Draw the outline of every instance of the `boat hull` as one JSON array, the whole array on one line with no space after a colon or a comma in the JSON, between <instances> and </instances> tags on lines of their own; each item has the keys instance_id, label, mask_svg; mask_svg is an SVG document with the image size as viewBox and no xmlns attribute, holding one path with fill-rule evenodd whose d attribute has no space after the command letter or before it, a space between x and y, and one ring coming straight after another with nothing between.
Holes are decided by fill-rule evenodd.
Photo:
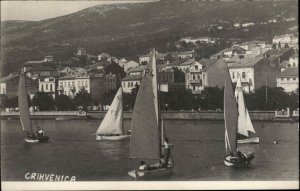
<instances>
[{"instance_id":1,"label":"boat hull","mask_svg":"<svg viewBox=\"0 0 300 191\"><path fill-rule=\"evenodd\" d=\"M30 138L25 138L24 141L28 143L44 143L48 142L49 138L48 136L43 136L36 139Z\"/></svg>"},{"instance_id":2,"label":"boat hull","mask_svg":"<svg viewBox=\"0 0 300 191\"><path fill-rule=\"evenodd\" d=\"M151 170L141 171L143 170L132 170L128 172L128 175L132 178L136 180L148 180L159 179L161 177L167 176L171 174L173 171L174 166L168 166L170 167L163 168L159 168Z\"/></svg>"},{"instance_id":3,"label":"boat hull","mask_svg":"<svg viewBox=\"0 0 300 191\"><path fill-rule=\"evenodd\" d=\"M130 136L131 135L126 135L112 136L106 136L96 135L96 139L97 141L104 140L118 141L119 140L129 140Z\"/></svg>"},{"instance_id":4,"label":"boat hull","mask_svg":"<svg viewBox=\"0 0 300 191\"><path fill-rule=\"evenodd\" d=\"M246 159L241 160L236 157L232 157L231 155L226 155L224 158L224 165L228 167L244 167L248 166L251 162L251 161L254 157L254 154L249 154L251 155L246 155L248 156L244 158Z\"/></svg>"},{"instance_id":5,"label":"boat hull","mask_svg":"<svg viewBox=\"0 0 300 191\"><path fill-rule=\"evenodd\" d=\"M248 143L258 144L259 142L259 137L252 137L250 138L249 138L237 140L237 143L241 144Z\"/></svg>"}]
</instances>

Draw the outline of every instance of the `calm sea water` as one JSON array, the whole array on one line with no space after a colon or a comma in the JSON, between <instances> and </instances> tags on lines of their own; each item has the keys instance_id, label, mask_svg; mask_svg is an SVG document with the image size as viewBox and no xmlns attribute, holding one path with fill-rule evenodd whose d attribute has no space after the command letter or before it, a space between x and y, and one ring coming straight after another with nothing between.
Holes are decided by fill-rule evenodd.
<instances>
[{"instance_id":1,"label":"calm sea water","mask_svg":"<svg viewBox=\"0 0 300 191\"><path fill-rule=\"evenodd\" d=\"M129 155L129 141L112 142L108 141L95 141L95 135L90 135L95 132L99 125L100 121L96 120L79 120L67 121L41 120L37 122L46 132L50 137L51 142L44 144L30 144L23 142L23 134L19 120L1 120L1 179L4 181L25 181L25 173L36 173L75 176L77 181L94 181L121 180L125 181L130 180L127 172L137 167L139 160L134 160L126 159ZM173 120L164 121L168 136L174 146L172 153L176 165L171 176L161 180L254 180L299 180L299 132L297 123L254 122L254 126L261 141L259 145L252 145L252 149L256 152L255 158L249 168L243 169L234 169L225 167L223 163L224 151L224 126L222 121ZM125 120L125 129L130 128L130 120ZM278 141L278 144L273 144L274 140Z\"/></svg>"}]
</instances>

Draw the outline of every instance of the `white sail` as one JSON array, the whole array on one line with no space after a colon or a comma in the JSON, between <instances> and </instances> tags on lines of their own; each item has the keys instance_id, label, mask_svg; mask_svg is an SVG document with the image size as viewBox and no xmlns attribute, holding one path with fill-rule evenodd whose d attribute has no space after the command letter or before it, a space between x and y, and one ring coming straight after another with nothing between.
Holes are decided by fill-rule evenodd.
<instances>
[{"instance_id":1,"label":"white sail","mask_svg":"<svg viewBox=\"0 0 300 191\"><path fill-rule=\"evenodd\" d=\"M243 89L241 85L241 81L239 77L236 85L235 94L238 105L238 110L239 114L238 119L238 133L248 137L249 136L249 132L248 131L254 132L255 134L255 131L252 123L247 109L245 106L244 96L243 93Z\"/></svg>"},{"instance_id":2,"label":"white sail","mask_svg":"<svg viewBox=\"0 0 300 191\"><path fill-rule=\"evenodd\" d=\"M122 125L123 116L122 97L122 88L120 87L114 98L114 99L109 109L106 114L97 131L96 132L97 135L118 134L123 134Z\"/></svg>"}]
</instances>

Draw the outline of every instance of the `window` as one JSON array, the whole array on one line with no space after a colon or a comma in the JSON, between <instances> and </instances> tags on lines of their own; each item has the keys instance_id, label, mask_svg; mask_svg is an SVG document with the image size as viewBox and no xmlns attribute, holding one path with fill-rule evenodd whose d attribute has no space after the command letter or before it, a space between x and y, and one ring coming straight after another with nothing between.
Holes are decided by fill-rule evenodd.
<instances>
[{"instance_id":1,"label":"window","mask_svg":"<svg viewBox=\"0 0 300 191\"><path fill-rule=\"evenodd\" d=\"M63 86L63 82L60 82L60 86Z\"/></svg>"},{"instance_id":2,"label":"window","mask_svg":"<svg viewBox=\"0 0 300 191\"><path fill-rule=\"evenodd\" d=\"M233 71L232 75L232 79L235 79L235 73Z\"/></svg>"},{"instance_id":3,"label":"window","mask_svg":"<svg viewBox=\"0 0 300 191\"><path fill-rule=\"evenodd\" d=\"M50 91L52 92L53 91L52 84L50 84Z\"/></svg>"},{"instance_id":4,"label":"window","mask_svg":"<svg viewBox=\"0 0 300 191\"><path fill-rule=\"evenodd\" d=\"M198 65L195 65L195 69L197 70L198 69Z\"/></svg>"},{"instance_id":5,"label":"window","mask_svg":"<svg viewBox=\"0 0 300 191\"><path fill-rule=\"evenodd\" d=\"M291 80L289 79L291 78L287 78L287 81Z\"/></svg>"},{"instance_id":6,"label":"window","mask_svg":"<svg viewBox=\"0 0 300 191\"><path fill-rule=\"evenodd\" d=\"M128 87L130 87L130 82L128 82Z\"/></svg>"},{"instance_id":7,"label":"window","mask_svg":"<svg viewBox=\"0 0 300 191\"><path fill-rule=\"evenodd\" d=\"M43 85L42 83L41 87L41 91L43 91L44 90Z\"/></svg>"},{"instance_id":8,"label":"window","mask_svg":"<svg viewBox=\"0 0 300 191\"><path fill-rule=\"evenodd\" d=\"M242 72L242 79L245 79L246 77L246 72Z\"/></svg>"},{"instance_id":9,"label":"window","mask_svg":"<svg viewBox=\"0 0 300 191\"><path fill-rule=\"evenodd\" d=\"M70 82L68 82L68 87L70 87Z\"/></svg>"},{"instance_id":10,"label":"window","mask_svg":"<svg viewBox=\"0 0 300 191\"><path fill-rule=\"evenodd\" d=\"M195 80L195 75L193 75L193 80Z\"/></svg>"},{"instance_id":11,"label":"window","mask_svg":"<svg viewBox=\"0 0 300 191\"><path fill-rule=\"evenodd\" d=\"M48 84L46 84L45 90L48 90Z\"/></svg>"},{"instance_id":12,"label":"window","mask_svg":"<svg viewBox=\"0 0 300 191\"><path fill-rule=\"evenodd\" d=\"M131 82L131 87L133 87L133 82Z\"/></svg>"},{"instance_id":13,"label":"window","mask_svg":"<svg viewBox=\"0 0 300 191\"><path fill-rule=\"evenodd\" d=\"M294 76L293 80L296 81L296 78Z\"/></svg>"}]
</instances>

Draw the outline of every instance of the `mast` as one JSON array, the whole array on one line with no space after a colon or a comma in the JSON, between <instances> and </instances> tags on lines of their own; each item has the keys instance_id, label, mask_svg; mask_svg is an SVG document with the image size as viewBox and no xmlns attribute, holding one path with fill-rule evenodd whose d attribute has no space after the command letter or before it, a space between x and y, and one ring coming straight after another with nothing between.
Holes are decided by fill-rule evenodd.
<instances>
[{"instance_id":1,"label":"mast","mask_svg":"<svg viewBox=\"0 0 300 191\"><path fill-rule=\"evenodd\" d=\"M156 89L157 101L157 108L158 121L159 135L159 139L160 153L163 154L162 152L163 152L162 146L164 138L163 135L163 128L161 122L161 107L160 90L160 86L158 72L156 62L156 52L154 47L153 50L153 70L155 70L155 77L154 84L156 81L156 87L158 87L154 89ZM154 85L155 87L155 84Z\"/></svg>"}]
</instances>

